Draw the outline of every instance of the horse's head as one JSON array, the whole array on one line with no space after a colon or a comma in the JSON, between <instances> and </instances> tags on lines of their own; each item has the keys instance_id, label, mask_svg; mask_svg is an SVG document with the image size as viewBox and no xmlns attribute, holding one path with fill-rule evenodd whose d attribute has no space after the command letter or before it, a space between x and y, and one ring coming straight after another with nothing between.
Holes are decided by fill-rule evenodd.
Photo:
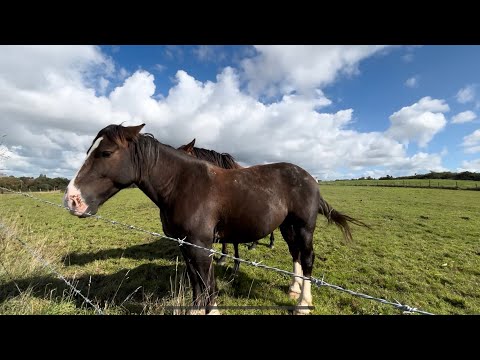
<instances>
[{"instance_id":1,"label":"horse's head","mask_svg":"<svg viewBox=\"0 0 480 360\"><path fill-rule=\"evenodd\" d=\"M189 155L191 156L195 156L194 151L195 137L191 142L185 145L183 145L177 148L177 150L180 150L185 152Z\"/></svg>"},{"instance_id":2,"label":"horse's head","mask_svg":"<svg viewBox=\"0 0 480 360\"><path fill-rule=\"evenodd\" d=\"M131 153L131 144L137 140L140 131L145 124L137 126L125 127L118 125L109 125L98 133L88 151L85 161L69 184L64 196L64 205L70 209L71 214L84 218L86 213L96 214L98 207L122 189L131 185L135 180L136 172Z\"/></svg>"}]
</instances>

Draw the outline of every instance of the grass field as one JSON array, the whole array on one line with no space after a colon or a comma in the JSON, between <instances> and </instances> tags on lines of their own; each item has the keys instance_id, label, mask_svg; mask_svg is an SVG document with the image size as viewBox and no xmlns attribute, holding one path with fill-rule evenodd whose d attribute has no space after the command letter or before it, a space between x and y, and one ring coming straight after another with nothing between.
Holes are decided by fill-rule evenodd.
<instances>
[{"instance_id":1,"label":"grass field","mask_svg":"<svg viewBox=\"0 0 480 360\"><path fill-rule=\"evenodd\" d=\"M405 304L438 314L480 314L480 192L431 189L320 185L322 195L336 209L366 222L372 226L371 230L353 226L354 243L343 244L340 230L333 225L327 226L324 216L319 216L314 237L316 259L313 275L333 284ZM176 243L105 223L95 219L79 219L60 209L17 195L0 195L0 221L30 245L108 314L160 314L173 312L166 306L190 303L191 293L185 281L183 260ZM80 300L58 279L34 260L15 240L2 234L0 240L0 314L93 314L93 309ZM215 268L219 290L219 306L257 306L293 305L286 295L290 279L276 273L242 264L236 278L231 280L232 262ZM123 191L107 202L99 211L99 215L159 232L161 228L157 207L136 188ZM395 308L329 289L312 287L315 307L313 314L400 314ZM249 250L242 244L239 253L244 258L289 270L293 267L286 245L277 229L275 249L267 249L268 239L261 240L256 250ZM221 311L225 314L287 314L286 310L245 310L233 309ZM60 204L62 193L39 194L39 196Z\"/></svg>"}]
</instances>

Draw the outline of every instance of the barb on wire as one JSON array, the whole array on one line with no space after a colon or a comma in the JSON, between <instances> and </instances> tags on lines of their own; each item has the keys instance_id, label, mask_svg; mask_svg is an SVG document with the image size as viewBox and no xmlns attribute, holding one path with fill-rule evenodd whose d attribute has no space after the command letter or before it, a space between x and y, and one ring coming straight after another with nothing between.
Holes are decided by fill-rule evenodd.
<instances>
[{"instance_id":1,"label":"barb on wire","mask_svg":"<svg viewBox=\"0 0 480 360\"><path fill-rule=\"evenodd\" d=\"M289 276L294 276L305 280L309 280L318 287L324 286L369 300L377 301L383 304L390 305L404 312L414 312L426 315L433 315L435 314L423 311L411 306L389 301L381 298L378 298L365 294L346 289L336 285L327 283L323 279L319 279L312 276L308 277L296 274L290 271L285 270L263 264L260 262L251 261L236 257L232 255L223 253L212 248L207 248L185 241L186 237L182 239L177 239L158 233L149 231L138 227L113 220L108 219L98 215L87 213L85 215L116 225L120 225L124 227L146 233L153 236L170 240L176 242L179 246L186 245L216 254L256 267L274 271ZM70 211L68 207L38 198L30 194L14 191L0 186L1 189L17 194L21 195Z\"/></svg>"},{"instance_id":2,"label":"barb on wire","mask_svg":"<svg viewBox=\"0 0 480 360\"><path fill-rule=\"evenodd\" d=\"M41 265L54 274L60 279L64 281L73 291L74 293L78 295L88 304L92 306L97 314L103 315L102 310L95 304L85 296L69 281L52 266L49 262L45 260L33 249L24 241L16 236L12 235L12 237L20 243ZM0 223L0 229L4 230L5 234L7 228L4 224Z\"/></svg>"}]
</instances>

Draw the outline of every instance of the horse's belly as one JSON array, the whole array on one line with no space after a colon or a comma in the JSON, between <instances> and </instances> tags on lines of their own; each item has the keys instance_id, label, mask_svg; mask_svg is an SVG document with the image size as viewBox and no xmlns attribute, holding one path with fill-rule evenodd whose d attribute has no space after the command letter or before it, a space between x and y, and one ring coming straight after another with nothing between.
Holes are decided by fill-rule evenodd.
<instances>
[{"instance_id":1,"label":"horse's belly","mask_svg":"<svg viewBox=\"0 0 480 360\"><path fill-rule=\"evenodd\" d=\"M230 219L225 223L224 236L226 241L231 242L239 242L243 243L250 242L263 238L273 232L284 220L287 214L287 210L279 210L278 212L272 213L259 214L251 213L235 218Z\"/></svg>"}]
</instances>

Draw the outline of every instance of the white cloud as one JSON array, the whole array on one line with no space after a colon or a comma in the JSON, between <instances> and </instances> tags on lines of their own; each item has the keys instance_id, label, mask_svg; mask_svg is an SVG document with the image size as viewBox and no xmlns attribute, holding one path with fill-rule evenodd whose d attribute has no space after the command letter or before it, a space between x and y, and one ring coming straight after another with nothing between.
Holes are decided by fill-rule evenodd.
<instances>
[{"instance_id":1,"label":"white cloud","mask_svg":"<svg viewBox=\"0 0 480 360\"><path fill-rule=\"evenodd\" d=\"M214 45L199 45L193 49L193 54L201 61L206 62L210 61L211 62L220 62L226 59L226 53L222 50L222 46Z\"/></svg>"},{"instance_id":2,"label":"white cloud","mask_svg":"<svg viewBox=\"0 0 480 360\"><path fill-rule=\"evenodd\" d=\"M105 95L105 93L110 82L110 81L102 76L99 79L99 92L101 95Z\"/></svg>"},{"instance_id":3,"label":"white cloud","mask_svg":"<svg viewBox=\"0 0 480 360\"><path fill-rule=\"evenodd\" d=\"M469 85L459 90L456 95L456 98L459 103L467 103L473 101L475 98L475 86L473 85Z\"/></svg>"},{"instance_id":4,"label":"white cloud","mask_svg":"<svg viewBox=\"0 0 480 360\"><path fill-rule=\"evenodd\" d=\"M480 152L480 129L477 129L472 133L464 137L463 140L462 146L464 147L464 151L467 153L475 153Z\"/></svg>"},{"instance_id":5,"label":"white cloud","mask_svg":"<svg viewBox=\"0 0 480 360\"><path fill-rule=\"evenodd\" d=\"M480 144L480 129L477 129L471 134L464 137L463 147L464 146L473 146L477 144Z\"/></svg>"},{"instance_id":6,"label":"white cloud","mask_svg":"<svg viewBox=\"0 0 480 360\"><path fill-rule=\"evenodd\" d=\"M462 167L458 168L457 171L461 172L465 171L476 172L480 172L480 159L474 159L476 160L467 161L463 161L462 163Z\"/></svg>"},{"instance_id":7,"label":"white cloud","mask_svg":"<svg viewBox=\"0 0 480 360\"><path fill-rule=\"evenodd\" d=\"M463 111L465 112L461 112L456 115L452 117L452 123L464 123L472 121L475 119L476 119L476 114L472 111Z\"/></svg>"},{"instance_id":8,"label":"white cloud","mask_svg":"<svg viewBox=\"0 0 480 360\"><path fill-rule=\"evenodd\" d=\"M0 78L2 81L15 86L20 89L40 89L45 86L59 85L67 83L77 85L84 84L91 85L88 81L95 75L102 72L110 75L114 69L113 61L102 53L98 47L88 46L16 46L4 46L1 47L0 60Z\"/></svg>"},{"instance_id":9,"label":"white cloud","mask_svg":"<svg viewBox=\"0 0 480 360\"><path fill-rule=\"evenodd\" d=\"M412 53L407 53L403 55L402 58L404 62L409 63L413 61L414 59L414 54Z\"/></svg>"},{"instance_id":10,"label":"white cloud","mask_svg":"<svg viewBox=\"0 0 480 360\"><path fill-rule=\"evenodd\" d=\"M153 70L158 73L160 73L164 71L167 67L164 65L158 63L153 66Z\"/></svg>"},{"instance_id":11,"label":"white cloud","mask_svg":"<svg viewBox=\"0 0 480 360\"><path fill-rule=\"evenodd\" d=\"M442 130L445 126L447 122L443 113L449 111L449 107L444 100L433 99L430 97L424 97L414 104L410 106L404 107L390 116L391 125L387 132L391 137L406 144L412 141L416 141L420 147L424 147L431 141L435 134Z\"/></svg>"},{"instance_id":12,"label":"white cloud","mask_svg":"<svg viewBox=\"0 0 480 360\"><path fill-rule=\"evenodd\" d=\"M167 45L166 47L165 45L164 53L167 58L171 60L175 60L181 62L183 61L184 57L184 47L179 45Z\"/></svg>"},{"instance_id":13,"label":"white cloud","mask_svg":"<svg viewBox=\"0 0 480 360\"><path fill-rule=\"evenodd\" d=\"M122 81L127 78L130 74L126 69L122 67L122 69L121 67L118 73L118 79Z\"/></svg>"},{"instance_id":14,"label":"white cloud","mask_svg":"<svg viewBox=\"0 0 480 360\"><path fill-rule=\"evenodd\" d=\"M418 87L418 76L415 76L410 78L405 81L405 86L412 88Z\"/></svg>"},{"instance_id":15,"label":"white cloud","mask_svg":"<svg viewBox=\"0 0 480 360\"><path fill-rule=\"evenodd\" d=\"M131 125L143 122L147 124L145 131L153 133L160 141L175 146L189 142L195 136L198 146L232 154L243 164L249 165L281 161L296 163L320 178L339 176L346 173L361 174L373 167L384 169L389 174L441 168L441 155L422 153L407 155L405 146L389 133L356 131L352 121L354 109L345 109L330 113L319 111L331 102L318 89L312 93L288 94L269 104L265 104L242 90L241 73L230 67L225 68L214 81L202 82L181 70L176 73L175 82L166 96L157 99L153 73L140 70L129 76L118 87L107 83L105 96L94 90L95 82L87 81L96 73L107 80L111 76L118 79L121 69L117 72L97 47L84 51L88 56L78 57L79 50L75 49L52 69L47 47L40 50L46 56L41 65L36 64L34 53L30 58L34 65L31 72L48 74L40 88L35 82L25 82L29 74L20 74L18 81L13 74L0 75L0 112L1 130L8 135L5 140L12 156L4 163L11 175L34 175L45 173L51 176L72 176L80 165L93 138L100 129L111 123ZM424 98L416 104L399 111L397 117L404 118L406 113L418 114L448 111L448 106L441 101ZM431 125L419 129L427 134L418 141L423 141L432 134ZM357 55L343 56L350 59L359 57L356 50L351 50ZM7 63L0 50L0 62ZM15 62L17 57L10 53L10 61ZM50 56L55 57L57 53L54 48ZM25 56L21 50L16 56ZM30 67L24 66L24 71L28 72ZM107 85L114 88L109 92ZM0 68L0 74L7 73Z\"/></svg>"},{"instance_id":16,"label":"white cloud","mask_svg":"<svg viewBox=\"0 0 480 360\"><path fill-rule=\"evenodd\" d=\"M480 153L480 145L476 145L478 146L473 146L465 148L465 153L473 154L474 153Z\"/></svg>"},{"instance_id":17,"label":"white cloud","mask_svg":"<svg viewBox=\"0 0 480 360\"><path fill-rule=\"evenodd\" d=\"M295 90L302 93L307 93L316 88L321 88L335 80L339 73L354 74L358 72L358 63L362 60L381 50L385 46L362 46L358 45L346 46L324 45L313 46L299 45L263 45L255 47L258 54L251 58L243 59L242 65L248 84L249 91L254 95L263 94L270 96L289 93Z\"/></svg>"}]
</instances>

